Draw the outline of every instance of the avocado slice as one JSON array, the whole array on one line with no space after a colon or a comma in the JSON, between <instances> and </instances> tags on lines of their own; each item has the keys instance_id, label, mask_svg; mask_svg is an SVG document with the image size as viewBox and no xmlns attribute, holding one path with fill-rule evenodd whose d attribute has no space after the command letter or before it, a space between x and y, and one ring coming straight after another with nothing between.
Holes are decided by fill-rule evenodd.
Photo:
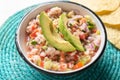
<instances>
[{"instance_id":1,"label":"avocado slice","mask_svg":"<svg viewBox=\"0 0 120 80\"><path fill-rule=\"evenodd\" d=\"M73 47L75 46L72 46L69 42L64 40L65 39L60 38L59 34L56 32L55 33L55 29L52 24L52 20L49 18L45 12L41 12L39 19L43 34L46 39L50 45L54 47L59 50L66 52L71 52L77 50Z\"/></svg>"},{"instance_id":2,"label":"avocado slice","mask_svg":"<svg viewBox=\"0 0 120 80\"><path fill-rule=\"evenodd\" d=\"M66 25L68 20L65 13L64 13L60 16L59 20L59 24L58 22L60 32L64 35L64 38L65 40L70 42L76 49L80 51L84 51L83 44L82 46L81 42L76 36L72 35L72 33L67 29L67 25Z\"/></svg>"}]
</instances>

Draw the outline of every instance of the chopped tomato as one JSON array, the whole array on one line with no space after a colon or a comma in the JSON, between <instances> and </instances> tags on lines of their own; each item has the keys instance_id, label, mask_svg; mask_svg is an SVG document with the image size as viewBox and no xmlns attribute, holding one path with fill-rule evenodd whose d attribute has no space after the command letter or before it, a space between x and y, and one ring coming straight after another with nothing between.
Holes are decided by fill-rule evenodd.
<instances>
[{"instance_id":1,"label":"chopped tomato","mask_svg":"<svg viewBox=\"0 0 120 80\"><path fill-rule=\"evenodd\" d=\"M86 36L83 34L79 36L80 38L80 40L85 40Z\"/></svg>"},{"instance_id":2,"label":"chopped tomato","mask_svg":"<svg viewBox=\"0 0 120 80\"><path fill-rule=\"evenodd\" d=\"M83 67L85 65L81 62L78 62L77 64L73 66L73 69L77 69Z\"/></svg>"},{"instance_id":3,"label":"chopped tomato","mask_svg":"<svg viewBox=\"0 0 120 80\"><path fill-rule=\"evenodd\" d=\"M32 31L34 31L36 29L37 25L32 25Z\"/></svg>"},{"instance_id":4,"label":"chopped tomato","mask_svg":"<svg viewBox=\"0 0 120 80\"><path fill-rule=\"evenodd\" d=\"M98 51L98 47L96 45L95 48L94 52L97 52Z\"/></svg>"},{"instance_id":5,"label":"chopped tomato","mask_svg":"<svg viewBox=\"0 0 120 80\"><path fill-rule=\"evenodd\" d=\"M77 29L73 27L72 30L72 32L75 32L76 30Z\"/></svg>"},{"instance_id":6,"label":"chopped tomato","mask_svg":"<svg viewBox=\"0 0 120 80\"><path fill-rule=\"evenodd\" d=\"M44 68L42 67L44 67L44 62L42 60L40 63L40 67Z\"/></svg>"},{"instance_id":7,"label":"chopped tomato","mask_svg":"<svg viewBox=\"0 0 120 80\"><path fill-rule=\"evenodd\" d=\"M92 31L92 33L96 33L97 29L95 28L93 28Z\"/></svg>"},{"instance_id":8,"label":"chopped tomato","mask_svg":"<svg viewBox=\"0 0 120 80\"><path fill-rule=\"evenodd\" d=\"M38 35L35 33L40 32L42 32L38 29L36 29L30 34L30 38L34 38Z\"/></svg>"},{"instance_id":9,"label":"chopped tomato","mask_svg":"<svg viewBox=\"0 0 120 80\"><path fill-rule=\"evenodd\" d=\"M76 53L74 56L74 60L77 61L78 59L78 55Z\"/></svg>"},{"instance_id":10,"label":"chopped tomato","mask_svg":"<svg viewBox=\"0 0 120 80\"><path fill-rule=\"evenodd\" d=\"M61 52L60 55L60 62L65 62L65 57L64 52Z\"/></svg>"},{"instance_id":11,"label":"chopped tomato","mask_svg":"<svg viewBox=\"0 0 120 80\"><path fill-rule=\"evenodd\" d=\"M37 29L33 31L30 35L31 38L35 38L37 35L36 34L38 31L38 29Z\"/></svg>"},{"instance_id":12,"label":"chopped tomato","mask_svg":"<svg viewBox=\"0 0 120 80\"><path fill-rule=\"evenodd\" d=\"M88 33L84 33L79 35L80 40L84 40L88 37Z\"/></svg>"},{"instance_id":13,"label":"chopped tomato","mask_svg":"<svg viewBox=\"0 0 120 80\"><path fill-rule=\"evenodd\" d=\"M44 60L45 57L41 56L40 55L41 60Z\"/></svg>"},{"instance_id":14,"label":"chopped tomato","mask_svg":"<svg viewBox=\"0 0 120 80\"><path fill-rule=\"evenodd\" d=\"M44 11L47 13L50 11L50 8L49 8Z\"/></svg>"}]
</instances>

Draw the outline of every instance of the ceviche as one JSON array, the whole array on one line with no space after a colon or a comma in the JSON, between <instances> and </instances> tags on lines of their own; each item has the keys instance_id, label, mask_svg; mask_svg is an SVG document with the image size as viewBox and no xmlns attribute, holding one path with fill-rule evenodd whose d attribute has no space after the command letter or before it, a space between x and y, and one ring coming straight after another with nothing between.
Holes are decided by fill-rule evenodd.
<instances>
[{"instance_id":1,"label":"ceviche","mask_svg":"<svg viewBox=\"0 0 120 80\"><path fill-rule=\"evenodd\" d=\"M68 71L77 69L82 67L91 61L93 56L95 55L99 48L101 41L100 32L96 26L90 15L84 15L76 14L74 10L70 11L65 11L61 9L63 8L57 7L53 7L41 12L36 17L36 18L31 20L26 28L26 45L28 50L27 52L27 56L29 60L35 64L40 67L48 70L59 71Z\"/></svg>"}]
</instances>

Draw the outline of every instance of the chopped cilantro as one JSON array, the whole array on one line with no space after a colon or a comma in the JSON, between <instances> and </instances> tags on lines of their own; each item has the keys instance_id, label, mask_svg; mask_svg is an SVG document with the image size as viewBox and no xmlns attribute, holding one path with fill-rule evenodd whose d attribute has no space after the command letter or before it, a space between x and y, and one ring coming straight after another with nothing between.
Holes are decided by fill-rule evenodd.
<instances>
[{"instance_id":1,"label":"chopped cilantro","mask_svg":"<svg viewBox=\"0 0 120 80\"><path fill-rule=\"evenodd\" d=\"M32 40L31 43L32 45L36 45L38 43L34 40Z\"/></svg>"}]
</instances>

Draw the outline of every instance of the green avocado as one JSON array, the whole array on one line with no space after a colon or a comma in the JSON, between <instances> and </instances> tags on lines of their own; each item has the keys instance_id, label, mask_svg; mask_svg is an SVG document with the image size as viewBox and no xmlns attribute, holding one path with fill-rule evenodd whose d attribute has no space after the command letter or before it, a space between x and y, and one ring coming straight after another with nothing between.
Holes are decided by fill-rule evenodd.
<instances>
[{"instance_id":1,"label":"green avocado","mask_svg":"<svg viewBox=\"0 0 120 80\"><path fill-rule=\"evenodd\" d=\"M79 40L76 36L72 35L72 33L67 29L67 25L66 25L68 20L65 13L64 13L60 16L58 24L60 32L63 34L65 40L70 42L76 49L80 51L84 51L83 45L81 43L80 38Z\"/></svg>"},{"instance_id":2,"label":"green avocado","mask_svg":"<svg viewBox=\"0 0 120 80\"><path fill-rule=\"evenodd\" d=\"M72 45L67 41L66 41L60 37L60 36L56 31L55 33L55 29L52 24L52 20L49 18L45 12L41 12L39 19L43 34L46 39L50 45L54 47L59 50L66 52L71 52L76 50L73 45Z\"/></svg>"}]
</instances>

